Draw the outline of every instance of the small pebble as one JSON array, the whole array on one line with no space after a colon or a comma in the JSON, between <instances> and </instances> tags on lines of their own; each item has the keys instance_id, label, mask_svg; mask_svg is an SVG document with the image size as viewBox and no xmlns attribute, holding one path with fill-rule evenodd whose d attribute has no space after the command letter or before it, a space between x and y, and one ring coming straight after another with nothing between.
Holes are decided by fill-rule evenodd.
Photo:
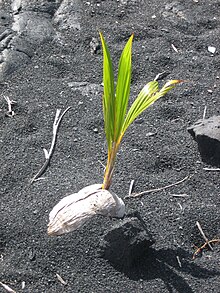
<instances>
[{"instance_id":1,"label":"small pebble","mask_svg":"<svg viewBox=\"0 0 220 293\"><path fill-rule=\"evenodd\" d=\"M212 46L208 46L208 51L213 54L216 52L216 48Z\"/></svg>"}]
</instances>

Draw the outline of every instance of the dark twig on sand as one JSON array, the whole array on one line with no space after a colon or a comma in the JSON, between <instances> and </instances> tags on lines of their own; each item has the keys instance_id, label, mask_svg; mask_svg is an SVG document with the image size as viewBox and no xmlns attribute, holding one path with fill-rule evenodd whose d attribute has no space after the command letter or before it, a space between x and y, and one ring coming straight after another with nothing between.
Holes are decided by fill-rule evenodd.
<instances>
[{"instance_id":1,"label":"dark twig on sand","mask_svg":"<svg viewBox=\"0 0 220 293\"><path fill-rule=\"evenodd\" d=\"M53 125L53 136L50 149L49 152L44 148L43 151L44 151L45 159L46 159L42 167L32 179L31 182L32 183L40 177L46 170L50 162L51 158L53 154L56 143L57 134L59 127L60 123L62 119L65 114L71 107L69 107L61 114L61 109L57 109Z\"/></svg>"},{"instance_id":2,"label":"dark twig on sand","mask_svg":"<svg viewBox=\"0 0 220 293\"><path fill-rule=\"evenodd\" d=\"M215 244L220 243L220 239L213 239L211 240L210 240L204 243L202 246L198 247L197 248L193 255L193 259L195 259L198 254L202 253L203 250L207 248L207 246L211 246L211 244Z\"/></svg>"},{"instance_id":3,"label":"dark twig on sand","mask_svg":"<svg viewBox=\"0 0 220 293\"><path fill-rule=\"evenodd\" d=\"M4 96L4 98L6 101L8 105L8 110L6 114L8 117L12 117L16 114L15 113L12 109L12 105L15 104L16 104L16 102L12 100L9 99L9 97Z\"/></svg>"},{"instance_id":4,"label":"dark twig on sand","mask_svg":"<svg viewBox=\"0 0 220 293\"><path fill-rule=\"evenodd\" d=\"M130 197L134 198L136 197L140 197L146 194L154 192L159 192L159 191L167 189L182 183L188 179L189 177L190 176L186 176L186 177L179 181L172 184L170 184L166 186L159 188L152 189L148 190L138 193L131 194L129 197L129 195L124 198L130 198Z\"/></svg>"}]
</instances>

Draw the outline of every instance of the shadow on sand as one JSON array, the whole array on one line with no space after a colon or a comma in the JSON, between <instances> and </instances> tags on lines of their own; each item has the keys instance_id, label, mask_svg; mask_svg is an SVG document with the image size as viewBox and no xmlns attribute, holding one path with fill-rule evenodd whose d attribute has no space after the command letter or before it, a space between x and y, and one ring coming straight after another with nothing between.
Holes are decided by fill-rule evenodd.
<instances>
[{"instance_id":1,"label":"shadow on sand","mask_svg":"<svg viewBox=\"0 0 220 293\"><path fill-rule=\"evenodd\" d=\"M173 250L171 249L165 249L157 250L153 248L148 248L144 255L136 259L133 259L132 262L128 262L128 260L123 259L123 255L121 259L113 260L108 260L109 262L114 268L123 273L128 277L133 280L144 280L161 279L165 284L169 292L173 292L174 288L178 293L194 293L190 286L185 279L181 276L182 272L196 278L207 279L216 276L220 276L220 271L210 270L202 268L195 264L192 260L192 255L182 249ZM179 258L180 262L178 262L177 257Z\"/></svg>"},{"instance_id":2,"label":"shadow on sand","mask_svg":"<svg viewBox=\"0 0 220 293\"><path fill-rule=\"evenodd\" d=\"M101 243L101 249L100 253L101 257L105 259L117 270L124 274L129 278L133 280L143 280L162 279L170 293L175 290L180 293L193 293L192 289L186 280L185 275L189 275L189 279L193 277L200 279L206 279L217 276L220 276L220 270L211 270L205 269L197 265L192 259L192 254L180 248L176 249L161 249L157 250L151 246L155 243L155 242L151 234L147 230L146 224L139 215L137 220L134 218L126 219L105 234Z\"/></svg>"}]
</instances>

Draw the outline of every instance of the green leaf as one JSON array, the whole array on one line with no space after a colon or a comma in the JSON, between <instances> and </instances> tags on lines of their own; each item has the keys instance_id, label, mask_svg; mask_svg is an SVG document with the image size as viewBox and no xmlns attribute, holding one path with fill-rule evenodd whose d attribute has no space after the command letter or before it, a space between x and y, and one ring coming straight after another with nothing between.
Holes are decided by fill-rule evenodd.
<instances>
[{"instance_id":1,"label":"green leaf","mask_svg":"<svg viewBox=\"0 0 220 293\"><path fill-rule=\"evenodd\" d=\"M130 93L131 73L131 61L132 47L133 35L131 35L124 48L120 58L118 71L118 75L116 91L115 104L115 115L114 136L114 140L116 143L119 137L120 137L122 128L127 110L128 102Z\"/></svg>"},{"instance_id":2,"label":"green leaf","mask_svg":"<svg viewBox=\"0 0 220 293\"><path fill-rule=\"evenodd\" d=\"M112 145L112 143L114 136L114 122L115 118L114 103L115 97L114 80L114 76L112 63L110 53L106 43L102 34L103 33L100 33L101 43L102 43L103 55L103 78L104 88L103 101L103 105L104 121L106 137L108 146L108 150L110 150Z\"/></svg>"},{"instance_id":3,"label":"green leaf","mask_svg":"<svg viewBox=\"0 0 220 293\"><path fill-rule=\"evenodd\" d=\"M152 81L145 85L144 87L140 92L138 96L133 103L130 108L125 119L122 129L122 135L123 135L131 123L146 109L149 105L153 103L152 98L154 95L158 90L158 82L156 81Z\"/></svg>"},{"instance_id":4,"label":"green leaf","mask_svg":"<svg viewBox=\"0 0 220 293\"><path fill-rule=\"evenodd\" d=\"M120 140L124 134L127 129L136 118L145 110L157 100L164 95L173 88L175 87L175 85L181 82L183 82L179 80L171 80L164 85L160 91L158 91L158 82L156 81L152 81L150 82L146 85L144 87L141 91L136 99L131 106L128 112L123 125Z\"/></svg>"}]
</instances>

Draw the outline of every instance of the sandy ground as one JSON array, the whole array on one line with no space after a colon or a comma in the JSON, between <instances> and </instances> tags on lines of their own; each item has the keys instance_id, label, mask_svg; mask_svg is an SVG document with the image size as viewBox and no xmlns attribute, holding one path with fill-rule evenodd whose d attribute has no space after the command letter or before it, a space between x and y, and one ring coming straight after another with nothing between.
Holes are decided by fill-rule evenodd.
<instances>
[{"instance_id":1,"label":"sandy ground","mask_svg":"<svg viewBox=\"0 0 220 293\"><path fill-rule=\"evenodd\" d=\"M0 179L1 208L0 233L0 281L17 292L122 292L177 293L198 292L220 292L220 246L215 244L212 251L205 250L194 261L192 257L196 247L204 244L204 240L196 225L198 220L209 241L220 237L220 217L219 172L203 170L208 166L201 161L197 146L187 131L187 127L202 117L206 106L206 118L219 114L219 87L220 63L219 46L220 26L220 1L210 0L163 1L125 0L92 1L84 1L53 1L0 1L1 37L0 90L0 162L1 166ZM97 216L80 230L60 237L49 237L47 233L48 215L55 204L62 198L90 184L102 183L107 151L103 127L102 104L102 55L98 33L99 29L103 32L112 54L115 67L126 40L134 32L131 101L135 98L141 88L158 74L164 72L161 84L170 79L183 79L188 81L178 87L147 110L130 128L123 141L119 154L111 189L123 198L127 195L131 180L135 180L133 193L163 187L177 182L187 177L185 181L172 187L147 194L140 198L125 199L127 213L138 211L156 242L152 247L140 254L134 265L123 267L127 260L121 257L122 266L116 266L100 255L100 244L104 235L121 221ZM43 148L49 149L52 137L52 126L57 108L63 111L68 107L72 108L65 114L59 129L56 147L51 162L42 179L30 184L31 180L44 162ZM17 102L13 105L14 117L7 117L8 108L4 96ZM56 273L62 277L66 285L59 282ZM213 54L208 50L209 45L217 50ZM8 292L1 285L0 292Z\"/></svg>"}]
</instances>

